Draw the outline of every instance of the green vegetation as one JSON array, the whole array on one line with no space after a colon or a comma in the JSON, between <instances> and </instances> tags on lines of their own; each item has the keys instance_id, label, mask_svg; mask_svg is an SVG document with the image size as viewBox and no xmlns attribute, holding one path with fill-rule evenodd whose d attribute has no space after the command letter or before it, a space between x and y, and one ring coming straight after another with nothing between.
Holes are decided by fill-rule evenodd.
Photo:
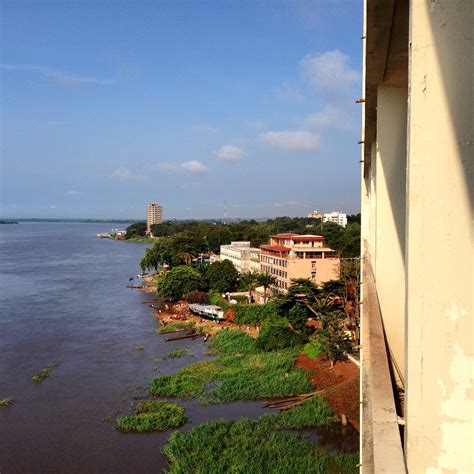
<instances>
[{"instance_id":1,"label":"green vegetation","mask_svg":"<svg viewBox=\"0 0 474 474\"><path fill-rule=\"evenodd\" d=\"M126 240L141 238L145 237L147 227L146 222L139 222L131 225L126 228L126 237L125 235Z\"/></svg>"},{"instance_id":2,"label":"green vegetation","mask_svg":"<svg viewBox=\"0 0 474 474\"><path fill-rule=\"evenodd\" d=\"M125 432L138 432L163 431L183 425L187 420L184 408L173 403L162 401L155 401L147 400L139 403L136 408L135 414L121 417L116 420L116 425L119 430Z\"/></svg>"},{"instance_id":3,"label":"green vegetation","mask_svg":"<svg viewBox=\"0 0 474 474\"><path fill-rule=\"evenodd\" d=\"M209 346L211 354L253 354L258 352L254 338L253 338L240 329L224 328L210 339Z\"/></svg>"},{"instance_id":4,"label":"green vegetation","mask_svg":"<svg viewBox=\"0 0 474 474\"><path fill-rule=\"evenodd\" d=\"M188 293L194 290L202 288L204 285L203 279L199 271L189 266L183 265L174 268L160 275L156 279L157 290L160 297L176 300L181 298Z\"/></svg>"},{"instance_id":5,"label":"green vegetation","mask_svg":"<svg viewBox=\"0 0 474 474\"><path fill-rule=\"evenodd\" d=\"M48 366L43 368L36 374L32 377L32 380L37 383L41 383L42 382L47 378L49 378L53 377L53 370L61 364L61 361L55 361Z\"/></svg>"},{"instance_id":6,"label":"green vegetation","mask_svg":"<svg viewBox=\"0 0 474 474\"><path fill-rule=\"evenodd\" d=\"M235 290L239 275L233 264L230 260L224 260L222 261L214 262L208 266L205 272L205 277L208 283L209 288L222 294L226 292Z\"/></svg>"},{"instance_id":7,"label":"green vegetation","mask_svg":"<svg viewBox=\"0 0 474 474\"><path fill-rule=\"evenodd\" d=\"M155 330L158 333L163 333L165 332L178 330L185 329L191 329L195 326L195 322L191 321L187 322L181 322L171 323L164 326L161 326Z\"/></svg>"},{"instance_id":8,"label":"green vegetation","mask_svg":"<svg viewBox=\"0 0 474 474\"><path fill-rule=\"evenodd\" d=\"M282 351L265 353L252 352L253 348L246 335L240 337L235 330L224 330L219 333L219 339L210 346L214 352L220 354L215 360L199 362L170 375L161 375L151 380L149 388L150 395L187 398L200 398L206 402L214 403L256 399L269 397L290 396L308 392L311 388L305 369L295 369L294 365L297 355L297 350L287 349Z\"/></svg>"},{"instance_id":9,"label":"green vegetation","mask_svg":"<svg viewBox=\"0 0 474 474\"><path fill-rule=\"evenodd\" d=\"M256 341L257 348L264 351L271 351L283 349L290 347L296 347L300 346L305 342L306 338L302 333L296 331L289 327L287 321L283 319L278 320L276 319L269 320L264 322L259 335Z\"/></svg>"},{"instance_id":10,"label":"green vegetation","mask_svg":"<svg viewBox=\"0 0 474 474\"><path fill-rule=\"evenodd\" d=\"M169 352L167 356L170 358L178 358L182 357L186 355L190 352L188 349L176 349L170 352Z\"/></svg>"},{"instance_id":11,"label":"green vegetation","mask_svg":"<svg viewBox=\"0 0 474 474\"><path fill-rule=\"evenodd\" d=\"M276 304L272 300L266 304L258 304L240 305L235 307L236 321L237 323L242 324L249 326L253 326L260 325L264 320L275 317L277 314L277 308Z\"/></svg>"},{"instance_id":12,"label":"green vegetation","mask_svg":"<svg viewBox=\"0 0 474 474\"><path fill-rule=\"evenodd\" d=\"M214 291L210 291L208 294L209 300L209 304L219 306L222 310L226 311L230 306L228 302L224 299L222 298L221 294L218 293Z\"/></svg>"},{"instance_id":13,"label":"green vegetation","mask_svg":"<svg viewBox=\"0 0 474 474\"><path fill-rule=\"evenodd\" d=\"M4 407L3 408L10 406L13 402L13 399L8 397L7 398L1 399L0 400L0 407Z\"/></svg>"},{"instance_id":14,"label":"green vegetation","mask_svg":"<svg viewBox=\"0 0 474 474\"><path fill-rule=\"evenodd\" d=\"M174 474L197 473L216 474L224 472L261 474L328 473L358 473L358 453L331 452L315 447L304 435L272 429L272 425L264 420L240 419L236 421L215 420L204 423L187 432L173 432L163 450L170 463L169 473Z\"/></svg>"},{"instance_id":15,"label":"green vegetation","mask_svg":"<svg viewBox=\"0 0 474 474\"><path fill-rule=\"evenodd\" d=\"M305 345L303 349L304 353L311 359L313 360L315 359L323 353L323 348L321 344L317 341L311 341L306 344Z\"/></svg>"}]
</instances>

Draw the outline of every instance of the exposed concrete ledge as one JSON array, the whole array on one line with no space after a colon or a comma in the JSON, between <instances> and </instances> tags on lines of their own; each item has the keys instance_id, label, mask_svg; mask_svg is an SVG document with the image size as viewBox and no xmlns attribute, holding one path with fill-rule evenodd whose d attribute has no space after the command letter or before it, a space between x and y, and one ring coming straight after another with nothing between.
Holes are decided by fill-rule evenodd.
<instances>
[{"instance_id":1,"label":"exposed concrete ledge","mask_svg":"<svg viewBox=\"0 0 474 474\"><path fill-rule=\"evenodd\" d=\"M361 470L364 474L375 473L407 473L399 429L387 354L381 314L378 299L370 258L367 252L363 262L363 274L362 288L363 302L361 310L362 320L362 365L361 369L362 385L361 428Z\"/></svg>"}]
</instances>

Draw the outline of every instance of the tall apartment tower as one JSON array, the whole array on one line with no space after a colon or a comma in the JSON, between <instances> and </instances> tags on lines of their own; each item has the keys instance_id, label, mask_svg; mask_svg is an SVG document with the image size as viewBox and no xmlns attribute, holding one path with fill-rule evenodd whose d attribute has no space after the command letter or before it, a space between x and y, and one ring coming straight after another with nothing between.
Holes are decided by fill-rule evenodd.
<instances>
[{"instance_id":1,"label":"tall apartment tower","mask_svg":"<svg viewBox=\"0 0 474 474\"><path fill-rule=\"evenodd\" d=\"M147 233L150 234L151 232L151 226L154 224L161 224L163 221L163 207L159 203L154 202L147 204Z\"/></svg>"}]
</instances>

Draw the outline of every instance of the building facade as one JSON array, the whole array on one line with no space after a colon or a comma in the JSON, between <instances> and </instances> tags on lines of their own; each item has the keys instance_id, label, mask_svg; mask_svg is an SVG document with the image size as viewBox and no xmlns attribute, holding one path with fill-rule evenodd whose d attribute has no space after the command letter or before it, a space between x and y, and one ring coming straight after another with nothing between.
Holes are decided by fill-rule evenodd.
<instances>
[{"instance_id":1,"label":"building facade","mask_svg":"<svg viewBox=\"0 0 474 474\"><path fill-rule=\"evenodd\" d=\"M250 271L258 272L260 267L260 257L259 259L260 249L256 248L250 246L250 242L246 241L235 241L228 245L222 245L220 248L220 260L230 260L236 269L241 273L252 272Z\"/></svg>"},{"instance_id":2,"label":"building facade","mask_svg":"<svg viewBox=\"0 0 474 474\"><path fill-rule=\"evenodd\" d=\"M163 221L163 207L159 203L154 202L147 204L147 233L150 234L151 232L151 226L155 224L161 224Z\"/></svg>"},{"instance_id":3,"label":"building facade","mask_svg":"<svg viewBox=\"0 0 474 474\"><path fill-rule=\"evenodd\" d=\"M330 213L325 213L323 216L323 222L332 222L337 224L343 227L346 227L347 223L347 216L345 213L341 213L336 211L334 211Z\"/></svg>"},{"instance_id":4,"label":"building facade","mask_svg":"<svg viewBox=\"0 0 474 474\"><path fill-rule=\"evenodd\" d=\"M327 281L339 278L340 264L339 256L333 249L324 246L324 237L316 235L302 235L291 233L272 235L269 244L260 246L260 271L275 276L277 280L276 291L284 291L289 287L292 279L301 278L308 278L319 285Z\"/></svg>"},{"instance_id":5,"label":"building facade","mask_svg":"<svg viewBox=\"0 0 474 474\"><path fill-rule=\"evenodd\" d=\"M472 448L474 444L473 333L474 255L473 251L474 153L474 71L473 48L474 2L470 0L364 0L363 65L362 121L361 194L362 264L361 351L361 463L363 472L458 473L474 472Z\"/></svg>"},{"instance_id":6,"label":"building facade","mask_svg":"<svg viewBox=\"0 0 474 474\"><path fill-rule=\"evenodd\" d=\"M318 211L311 211L308 215L307 217L309 218L318 219L322 218L322 213Z\"/></svg>"}]
</instances>

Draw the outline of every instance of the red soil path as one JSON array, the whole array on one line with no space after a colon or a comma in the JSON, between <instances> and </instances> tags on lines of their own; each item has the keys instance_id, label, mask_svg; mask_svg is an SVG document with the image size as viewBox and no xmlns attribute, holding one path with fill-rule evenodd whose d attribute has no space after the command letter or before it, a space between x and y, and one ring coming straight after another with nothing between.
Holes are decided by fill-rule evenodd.
<instances>
[{"instance_id":1,"label":"red soil path","mask_svg":"<svg viewBox=\"0 0 474 474\"><path fill-rule=\"evenodd\" d=\"M332 370L329 362L322 356L312 360L305 354L301 354L296 361L296 368L305 368L311 372L310 380L316 390L326 390L322 394L333 410L339 416L346 415L348 421L359 431L359 369L354 363L349 361L337 362Z\"/></svg>"}]
</instances>

